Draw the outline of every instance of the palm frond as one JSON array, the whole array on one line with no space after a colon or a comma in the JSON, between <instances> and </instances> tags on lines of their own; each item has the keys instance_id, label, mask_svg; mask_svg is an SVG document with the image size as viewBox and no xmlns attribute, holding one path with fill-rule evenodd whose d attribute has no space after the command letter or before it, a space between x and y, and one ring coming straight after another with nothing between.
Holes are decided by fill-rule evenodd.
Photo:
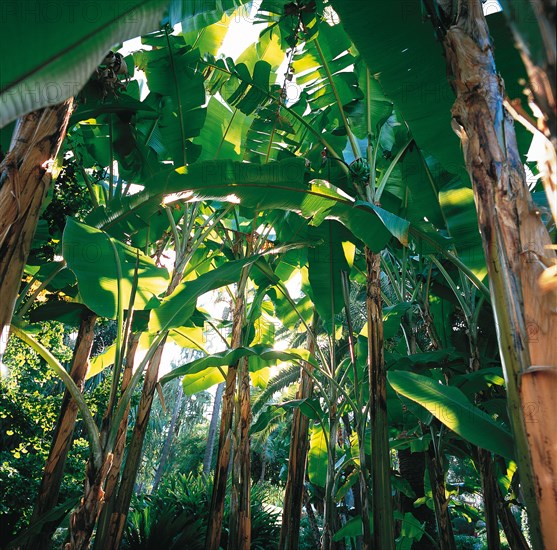
<instances>
[{"instance_id":1,"label":"palm frond","mask_svg":"<svg viewBox=\"0 0 557 550\"><path fill-rule=\"evenodd\" d=\"M259 413L262 409L271 399L274 394L283 390L297 381L300 376L300 368L297 366L293 366L283 370L269 381L268 385L261 393L253 405L252 412L254 416Z\"/></svg>"}]
</instances>

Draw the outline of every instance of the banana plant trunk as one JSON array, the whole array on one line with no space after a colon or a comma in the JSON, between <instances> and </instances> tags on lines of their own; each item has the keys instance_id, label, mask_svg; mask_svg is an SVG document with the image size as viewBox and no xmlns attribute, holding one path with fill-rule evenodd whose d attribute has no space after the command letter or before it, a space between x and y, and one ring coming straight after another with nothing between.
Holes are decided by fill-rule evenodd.
<instances>
[{"instance_id":1,"label":"banana plant trunk","mask_svg":"<svg viewBox=\"0 0 557 550\"><path fill-rule=\"evenodd\" d=\"M4 352L16 298L18 293L24 268L36 229L42 205L51 183L53 165L65 135L74 103L72 98L58 105L38 110L28 114L18 120L15 127L11 143L10 150L0 164L0 297L0 361Z\"/></svg>"},{"instance_id":2,"label":"banana plant trunk","mask_svg":"<svg viewBox=\"0 0 557 550\"><path fill-rule=\"evenodd\" d=\"M333 539L334 534L338 528L336 503L334 497L336 451L338 435L339 422L336 405L337 398L335 389L333 388L331 394L331 405L329 415L329 435L327 449L327 467L324 502L324 512L323 531L321 545L321 550L335 550L339 546Z\"/></svg>"},{"instance_id":3,"label":"banana plant trunk","mask_svg":"<svg viewBox=\"0 0 557 550\"><path fill-rule=\"evenodd\" d=\"M250 453L249 431L251 419L250 388L249 368L247 358L242 358L239 363L238 374L238 395L236 411L235 446L233 457L233 476L228 546L228 550L249 550L251 543L251 530L250 497L251 480L250 473L251 468Z\"/></svg>"},{"instance_id":4,"label":"banana plant trunk","mask_svg":"<svg viewBox=\"0 0 557 550\"><path fill-rule=\"evenodd\" d=\"M109 535L105 548L115 550L119 547L124 531L127 516L141 459L143 444L147 428L157 382L159 368L165 341L162 341L150 361L145 373L145 378L132 435L128 448L127 456L110 520Z\"/></svg>"},{"instance_id":5,"label":"banana plant trunk","mask_svg":"<svg viewBox=\"0 0 557 550\"><path fill-rule=\"evenodd\" d=\"M502 527L510 547L513 550L530 550L530 547L510 508L510 504L504 499L498 487L497 486L498 510L498 516Z\"/></svg>"},{"instance_id":6,"label":"banana plant trunk","mask_svg":"<svg viewBox=\"0 0 557 550\"><path fill-rule=\"evenodd\" d=\"M217 461L215 470L213 487L205 545L206 550L219 550L224 512L224 505L229 465L231 456L234 436L232 429L233 425L234 401L236 390L236 382L239 363L237 362L229 366L226 378L222 407L221 421L219 435ZM231 345L233 349L242 345L243 329L245 318L245 291L247 283L247 270L244 268L238 285L234 307Z\"/></svg>"},{"instance_id":7,"label":"banana plant trunk","mask_svg":"<svg viewBox=\"0 0 557 550\"><path fill-rule=\"evenodd\" d=\"M79 506L70 516L70 542L65 545L65 550L88 550L90 547L90 541L104 501L104 492L103 488L112 465L113 456L111 452L103 455L103 461L100 466L94 463L92 457L87 463L84 484L84 494Z\"/></svg>"},{"instance_id":8,"label":"banana plant trunk","mask_svg":"<svg viewBox=\"0 0 557 550\"><path fill-rule=\"evenodd\" d=\"M78 410L77 405L66 389L63 399L48 458L44 468L37 500L30 523L32 524L37 521L56 506L62 481L67 454L71 446ZM82 390L88 367L88 363L94 337L94 329L97 317L93 312L87 309L82 318L73 353L70 375L78 387ZM46 523L38 534L30 538L26 546L30 550L46 548L55 528Z\"/></svg>"},{"instance_id":9,"label":"banana plant trunk","mask_svg":"<svg viewBox=\"0 0 557 550\"><path fill-rule=\"evenodd\" d=\"M117 532L110 532L111 527L117 528L118 523L113 523L110 521L114 510L116 491L120 478L120 471L123 460L125 445L126 441L130 404L128 403L119 427L113 453L113 463L106 481L104 500L105 498L105 502L100 516L96 534L94 546L96 550L103 550L109 547L107 542L116 536ZM140 333L133 333L130 338L126 355L126 365L122 377L121 394L127 389L133 374L136 353L139 342Z\"/></svg>"},{"instance_id":10,"label":"banana plant trunk","mask_svg":"<svg viewBox=\"0 0 557 550\"><path fill-rule=\"evenodd\" d=\"M482 486L487 539L487 545L490 550L500 550L501 546L498 521L497 506L497 491L496 480L491 453L485 449L477 448L477 460Z\"/></svg>"},{"instance_id":11,"label":"banana plant trunk","mask_svg":"<svg viewBox=\"0 0 557 550\"><path fill-rule=\"evenodd\" d=\"M388 426L386 392L386 377L384 361L383 324L381 290L381 283L380 256L366 247L365 251L366 269L366 306L368 325L368 360L370 395L370 421L372 441L371 454L372 464L371 477L372 499L373 533L374 548L380 548L384 550L395 550L395 541L390 477L391 473L391 465L388 434Z\"/></svg>"},{"instance_id":12,"label":"banana plant trunk","mask_svg":"<svg viewBox=\"0 0 557 550\"><path fill-rule=\"evenodd\" d=\"M522 158L518 151L513 123L503 105L505 94L504 84L496 70L488 27L479 0L456 1L453 12L457 15L446 28L444 46L450 80L457 97L452 110L454 126L462 142L466 164L472 181L490 283L491 297L498 329L499 345L506 378L509 410L514 434L522 487L528 511L531 536L534 547L552 549L557 547L557 498L557 478L554 474L557 461L557 427L542 421L544 411L555 410L557 389L557 356L554 351L557 334L557 297L554 290L545 292L539 282L540 276L557 262L547 230L531 198L526 181Z\"/></svg>"},{"instance_id":13,"label":"banana plant trunk","mask_svg":"<svg viewBox=\"0 0 557 550\"><path fill-rule=\"evenodd\" d=\"M486 528L487 542L489 550L500 550L501 546L497 513L497 497L498 489L495 474L493 467L493 461L491 453L484 449L477 447L474 452L474 457L481 481L484 505L484 509ZM477 327L469 324L468 329L471 354L470 364L472 372L477 372L481 367L481 357L477 341L478 334ZM477 395L477 402L481 402L484 397L483 392Z\"/></svg>"},{"instance_id":14,"label":"banana plant trunk","mask_svg":"<svg viewBox=\"0 0 557 550\"><path fill-rule=\"evenodd\" d=\"M279 550L297 550L299 546L299 540L307 456L309 448L309 418L302 414L299 408L295 408L293 414L293 421L291 433L288 466L288 472L285 490L284 504L279 545ZM307 362L304 369L300 368L300 382L296 399L310 399L313 393L313 380L311 376L314 367ZM307 346L312 356L315 352L315 339L309 336ZM315 328L316 313L314 311L314 320L313 327Z\"/></svg>"},{"instance_id":15,"label":"banana plant trunk","mask_svg":"<svg viewBox=\"0 0 557 550\"><path fill-rule=\"evenodd\" d=\"M103 549L110 548L115 550L120 547L121 542L140 464L144 441L148 425L158 379L160 364L166 341L166 335L159 344L149 363L145 372L144 381L132 436L128 448L127 456L117 494L111 508L111 513L107 535L104 531L102 536L109 536ZM170 283L164 295L169 297L181 281L186 264L182 256L175 259L174 269Z\"/></svg>"}]
</instances>

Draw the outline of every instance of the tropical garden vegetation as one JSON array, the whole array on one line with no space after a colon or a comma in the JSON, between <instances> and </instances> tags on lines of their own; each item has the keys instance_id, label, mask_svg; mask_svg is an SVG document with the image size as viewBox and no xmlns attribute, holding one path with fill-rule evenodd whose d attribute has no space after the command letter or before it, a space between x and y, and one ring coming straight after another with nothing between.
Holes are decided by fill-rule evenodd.
<instances>
[{"instance_id":1,"label":"tropical garden vegetation","mask_svg":"<svg viewBox=\"0 0 557 550\"><path fill-rule=\"evenodd\" d=\"M7 548L52 548L350 549L557 548L557 429L553 417L557 408L557 343L555 5L553 0L510 1L444 0L369 2L362 0L139 0L80 3L60 0L5 3L1 23L4 51L0 80L0 400L0 546Z\"/></svg>"}]
</instances>

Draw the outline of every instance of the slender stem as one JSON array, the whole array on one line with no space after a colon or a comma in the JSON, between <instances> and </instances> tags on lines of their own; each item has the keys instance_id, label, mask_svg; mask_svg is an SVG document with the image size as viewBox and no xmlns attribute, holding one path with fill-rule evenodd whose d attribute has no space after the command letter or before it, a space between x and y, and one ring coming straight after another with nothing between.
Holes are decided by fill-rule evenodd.
<instances>
[{"instance_id":1,"label":"slender stem","mask_svg":"<svg viewBox=\"0 0 557 550\"><path fill-rule=\"evenodd\" d=\"M37 277L38 271L37 274L32 276L28 283L25 286L21 291L15 303L14 308L14 312L17 312L21 304L25 298L27 294L33 285L37 280Z\"/></svg>"},{"instance_id":2,"label":"slender stem","mask_svg":"<svg viewBox=\"0 0 557 550\"><path fill-rule=\"evenodd\" d=\"M413 142L413 137L407 141L407 142L398 152L381 178L375 194L375 204L379 203L383 192L385 188L391 174L400 159L409 147Z\"/></svg>"},{"instance_id":3,"label":"slender stem","mask_svg":"<svg viewBox=\"0 0 557 550\"><path fill-rule=\"evenodd\" d=\"M70 375L48 349L30 335L16 325L12 324L11 329L12 333L38 353L62 380L71 396L74 399L81 414L87 431L89 435L89 443L94 462L97 467L101 467L103 454L99 433L93 417L83 395Z\"/></svg>"},{"instance_id":4,"label":"slender stem","mask_svg":"<svg viewBox=\"0 0 557 550\"><path fill-rule=\"evenodd\" d=\"M373 156L373 147L372 140L373 132L371 114L371 76L369 68L366 66L366 104L367 126L367 139L368 143L367 148L367 161L370 168L369 182L366 186L366 198L368 202L373 203L374 201L374 197L375 173L371 171L371 163ZM377 142L376 147L380 144Z\"/></svg>"},{"instance_id":5,"label":"slender stem","mask_svg":"<svg viewBox=\"0 0 557 550\"><path fill-rule=\"evenodd\" d=\"M382 125L379 130L375 148L374 148L371 161L370 170L370 180L373 186L375 185L376 177L377 156L380 144L380 141L384 125Z\"/></svg>"},{"instance_id":6,"label":"slender stem","mask_svg":"<svg viewBox=\"0 0 557 550\"><path fill-rule=\"evenodd\" d=\"M467 320L471 320L471 311L463 296L452 279L439 260L432 255L429 255L430 260L435 264L445 279L458 300L460 305Z\"/></svg>"},{"instance_id":7,"label":"slender stem","mask_svg":"<svg viewBox=\"0 0 557 550\"><path fill-rule=\"evenodd\" d=\"M223 144L224 144L226 136L227 136L229 131L231 127L238 110L239 109L235 108L225 131L220 141L219 145L215 154L214 159L215 160L217 159L220 153Z\"/></svg>"},{"instance_id":8,"label":"slender stem","mask_svg":"<svg viewBox=\"0 0 557 550\"><path fill-rule=\"evenodd\" d=\"M161 342L167 337L168 331L163 331L157 335L144 358L134 373L128 386L120 398L113 417L113 422L107 441L106 448L110 450L114 445L117 435L120 423L125 413L128 404L135 389L140 380L146 365L151 359L157 350Z\"/></svg>"},{"instance_id":9,"label":"slender stem","mask_svg":"<svg viewBox=\"0 0 557 550\"><path fill-rule=\"evenodd\" d=\"M167 215L175 243L175 250L181 249L181 241L179 233L173 216L172 211L168 206L165 206L165 211Z\"/></svg>"},{"instance_id":10,"label":"slender stem","mask_svg":"<svg viewBox=\"0 0 557 550\"><path fill-rule=\"evenodd\" d=\"M109 116L109 152L110 156L109 177L109 199L112 199L114 196L114 162L113 139L113 116L111 113Z\"/></svg>"},{"instance_id":11,"label":"slender stem","mask_svg":"<svg viewBox=\"0 0 557 550\"><path fill-rule=\"evenodd\" d=\"M434 248L437 252L450 261L458 268L462 270L463 272L472 283L482 294L489 303L491 303L491 297L488 289L478 278L469 267L464 264L456 255L450 252L437 242L435 239L419 229L411 225L409 231L413 236L426 242Z\"/></svg>"}]
</instances>

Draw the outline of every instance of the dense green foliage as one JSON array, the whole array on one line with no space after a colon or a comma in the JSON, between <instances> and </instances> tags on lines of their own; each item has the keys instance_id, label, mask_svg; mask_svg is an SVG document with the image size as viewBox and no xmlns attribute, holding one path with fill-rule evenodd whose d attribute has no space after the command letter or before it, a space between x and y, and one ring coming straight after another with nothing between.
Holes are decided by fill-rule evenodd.
<instances>
[{"instance_id":1,"label":"dense green foliage","mask_svg":"<svg viewBox=\"0 0 557 550\"><path fill-rule=\"evenodd\" d=\"M29 340L10 339L0 380L0 544L8 543L28 527L65 387L57 375L70 370L75 333L85 310L99 315L89 369L58 503L81 495L86 462L96 472L114 452L124 465L138 440L142 455L132 480L135 490L121 548L203 548L211 509L212 477L201 474L217 386L240 364L250 372L251 409L241 412L237 380L232 445L239 443L242 420L248 422L251 494L251 548L269 550L278 546L282 501L288 476L291 428L300 413L309 420L309 448L303 494L302 549L314 548L329 530L332 548L359 548L370 519L363 512L372 496L370 474L375 467L371 438L369 370L374 330L379 325L386 373L386 454L389 464L380 475L386 480L397 549L425 548L439 540L443 512L448 518L444 533L460 548L484 548L486 533L485 470L478 453L488 453L493 504L519 515L525 508L520 491L516 452L471 184L450 121L451 93L430 21L423 21L419 2L400 16L398 3L357 2L358 10L339 0L264 0L255 16L261 25L258 41L233 54L220 51L226 36L247 13L240 0L171 3L139 1L133 22L101 8L98 19L113 26L114 37L77 23L68 35L32 55L27 49L7 79L74 77L79 93L24 274L12 326ZM515 89L525 67L511 64L511 36L499 13L487 19L502 46L496 51ZM162 361L157 383L146 384L159 347L167 342L188 352ZM370 255L378 261L379 320L370 316ZM106 56L107 47L141 33L137 52ZM235 505L227 494L221 544L226 549ZM18 102L9 98L3 120L6 124L22 113ZM301 372L313 380L313 394L297 395ZM118 450L118 431L131 403L123 450ZM216 290L225 289L226 310L217 307ZM417 484L406 479L404 467L416 467ZM146 436L135 422L147 409ZM546 208L537 182L534 195L540 210ZM56 519L66 537L67 512ZM23 97L26 110L45 106ZM400 456L406 451L415 464L403 465ZM132 341L140 342L135 356L128 357ZM79 397L79 388L65 377L65 384ZM521 145L531 137L520 128ZM65 66L54 53L64 51ZM220 450L215 442L212 466ZM232 483L239 483L236 463ZM80 46L64 49L72 39Z\"/></svg>"}]
</instances>

